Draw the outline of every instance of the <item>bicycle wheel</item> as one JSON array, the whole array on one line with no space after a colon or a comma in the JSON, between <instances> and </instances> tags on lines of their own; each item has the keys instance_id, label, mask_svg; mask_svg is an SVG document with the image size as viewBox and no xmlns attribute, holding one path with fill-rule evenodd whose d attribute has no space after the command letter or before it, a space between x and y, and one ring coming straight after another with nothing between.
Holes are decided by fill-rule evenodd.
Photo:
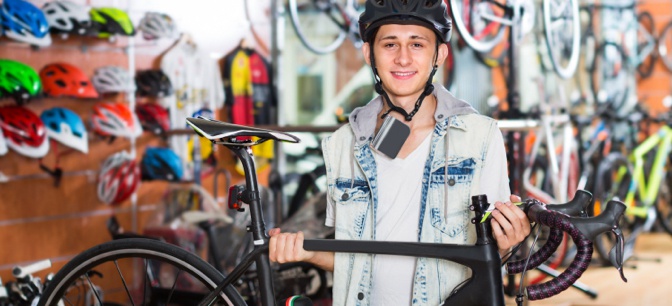
<instances>
[{"instance_id":1,"label":"bicycle wheel","mask_svg":"<svg viewBox=\"0 0 672 306\"><path fill-rule=\"evenodd\" d=\"M624 55L622 48L618 45L611 42L605 42L597 48L590 71L591 75L591 88L593 92L594 98L598 103L608 103L616 110L620 110L625 104L630 92L629 76L627 60Z\"/></svg>"},{"instance_id":2,"label":"bicycle wheel","mask_svg":"<svg viewBox=\"0 0 672 306\"><path fill-rule=\"evenodd\" d=\"M350 38L357 48L361 47L362 42L359 36L358 22L357 22L359 14L357 3L353 0L289 0L287 8L289 12L291 23L298 38L307 49L317 54L325 54L333 52L344 42L346 38Z\"/></svg>"},{"instance_id":3,"label":"bicycle wheel","mask_svg":"<svg viewBox=\"0 0 672 306\"><path fill-rule=\"evenodd\" d=\"M38 305L56 305L60 299L66 305L100 305L104 299L106 303L112 302L124 305L192 305L207 294L223 281L224 276L196 255L176 246L155 240L140 238L129 238L104 243L85 251L68 262L51 280L40 300ZM222 299L217 305L246 305L236 290L229 286L223 290ZM86 303L87 288L94 287L94 284L103 289L104 297L95 293L96 301Z\"/></svg>"},{"instance_id":4,"label":"bicycle wheel","mask_svg":"<svg viewBox=\"0 0 672 306\"><path fill-rule=\"evenodd\" d=\"M596 176L594 198L595 200L589 208L589 215L593 216L597 216L605 209L608 202L613 199L624 201L632 178L630 167L627 158L619 153L609 153L599 165ZM600 257L605 264L609 264L609 252L616 242L616 237L610 232L597 236L594 242L595 248L598 252ZM619 223L626 241L633 239L632 234L637 228L642 225L641 221L634 217L625 214Z\"/></svg>"},{"instance_id":5,"label":"bicycle wheel","mask_svg":"<svg viewBox=\"0 0 672 306\"><path fill-rule=\"evenodd\" d=\"M656 30L654 21L652 15L648 12L642 12L637 15L638 26L637 33L637 52L638 62L637 71L641 79L646 79L652 75L657 56L655 52L656 36Z\"/></svg>"},{"instance_id":6,"label":"bicycle wheel","mask_svg":"<svg viewBox=\"0 0 672 306\"><path fill-rule=\"evenodd\" d=\"M511 23L511 11L507 9L505 0L450 0L449 9L455 25L461 38L473 49L479 52L487 52L500 42L506 29L507 25Z\"/></svg>"},{"instance_id":7,"label":"bicycle wheel","mask_svg":"<svg viewBox=\"0 0 672 306\"><path fill-rule=\"evenodd\" d=\"M658 48L658 53L667 69L672 72L672 20L666 24L661 33L659 37L657 42Z\"/></svg>"},{"instance_id":8,"label":"bicycle wheel","mask_svg":"<svg viewBox=\"0 0 672 306\"><path fill-rule=\"evenodd\" d=\"M564 79L570 79L574 74L579 62L580 40L581 31L579 13L579 6L577 0L543 0L543 20L546 42L553 65L554 69L559 76Z\"/></svg>"},{"instance_id":9,"label":"bicycle wheel","mask_svg":"<svg viewBox=\"0 0 672 306\"><path fill-rule=\"evenodd\" d=\"M667 172L661 184L656 203L656 207L657 217L659 222L661 226L668 234L672 235L672 176ZM670 161L668 159L668 166Z\"/></svg>"}]
</instances>

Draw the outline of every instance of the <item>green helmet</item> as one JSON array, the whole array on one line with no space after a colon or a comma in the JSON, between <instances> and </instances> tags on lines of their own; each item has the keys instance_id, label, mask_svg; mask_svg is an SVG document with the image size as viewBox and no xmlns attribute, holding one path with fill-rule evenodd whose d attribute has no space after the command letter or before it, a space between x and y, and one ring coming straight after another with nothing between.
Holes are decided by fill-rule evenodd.
<instances>
[{"instance_id":1,"label":"green helmet","mask_svg":"<svg viewBox=\"0 0 672 306\"><path fill-rule=\"evenodd\" d=\"M17 61L5 59L0 59L0 96L14 96L19 103L26 102L31 97L37 96L42 91L42 85L39 77L36 71L29 66Z\"/></svg>"},{"instance_id":2,"label":"green helmet","mask_svg":"<svg viewBox=\"0 0 672 306\"><path fill-rule=\"evenodd\" d=\"M98 37L108 37L117 34L127 36L131 36L135 35L135 29L128 15L121 9L110 7L102 7L100 8L92 8L90 11L91 20L93 23L93 27L98 34Z\"/></svg>"}]
</instances>

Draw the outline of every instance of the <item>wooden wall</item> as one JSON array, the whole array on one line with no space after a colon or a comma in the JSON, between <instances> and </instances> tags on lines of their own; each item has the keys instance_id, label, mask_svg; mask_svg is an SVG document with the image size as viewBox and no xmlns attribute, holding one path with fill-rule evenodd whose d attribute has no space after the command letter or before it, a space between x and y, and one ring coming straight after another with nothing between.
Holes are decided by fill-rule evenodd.
<instances>
[{"instance_id":1,"label":"wooden wall","mask_svg":"<svg viewBox=\"0 0 672 306\"><path fill-rule=\"evenodd\" d=\"M89 128L89 154L84 154L58 144L61 167L66 174L62 179L59 188L39 167L39 161L22 156L11 150L4 156L0 156L0 172L10 178L10 182L0 182L0 261L0 277L4 282L12 279L10 270L14 266L48 258L54 263L51 271L56 271L70 259L85 249L110 240L106 225L107 220L113 213L125 229L142 229L150 216L154 214L169 183L163 182L142 182L137 192L137 200L135 205L129 200L117 206L109 206L99 201L96 192L96 180L101 163L111 154L130 149L131 143L125 139L117 139L112 144L95 137ZM45 65L57 61L69 62L81 68L87 75L92 76L95 68L107 65L129 66L129 57L125 50L129 40L122 38L113 43L95 38L72 37L64 40L54 36L53 46L35 50L0 36L0 58L22 61L38 71ZM252 21L241 11L246 0L237 0L234 6L230 1L232 15L216 20L217 24L222 22L227 23L230 30L203 44L207 46L216 46L218 50L205 50L211 53L225 54L239 44L241 38L248 38L252 47L259 47L252 37L257 36L264 47L270 45L270 0L263 4L253 3ZM99 101L128 101L124 95L114 95L95 100L86 100L66 98L41 98L31 102L26 106L39 115L43 110L57 106L69 108L78 114L88 125L92 106ZM135 70L158 68L161 54L175 42L165 39L155 43L145 41L139 37L135 37ZM138 162L146 146L165 146L165 140L145 132L137 141L135 148ZM227 150L219 149L217 153L218 167L230 170L234 182L240 182L241 178L234 170L234 162ZM54 141L43 163L52 168L55 161ZM204 177L202 184L208 191L213 192L213 177ZM164 2L172 4L171 8L190 5L182 0ZM226 196L226 186L219 186L218 193L220 197ZM99 2L95 5L107 4L119 7L118 1ZM0 105L13 104L13 100L1 99ZM198 44L202 33L192 35ZM250 29L255 24L257 33L252 35ZM222 118L226 110L220 110L217 115ZM144 4L158 3L151 0L144 0ZM155 5L152 9L160 11L161 5ZM141 16L142 11L134 11L134 15ZM45 1L34 1L39 7ZM175 20L188 20L175 15ZM137 9L141 2L133 2ZM181 29L189 29L183 23ZM267 50L260 50L267 55Z\"/></svg>"}]
</instances>

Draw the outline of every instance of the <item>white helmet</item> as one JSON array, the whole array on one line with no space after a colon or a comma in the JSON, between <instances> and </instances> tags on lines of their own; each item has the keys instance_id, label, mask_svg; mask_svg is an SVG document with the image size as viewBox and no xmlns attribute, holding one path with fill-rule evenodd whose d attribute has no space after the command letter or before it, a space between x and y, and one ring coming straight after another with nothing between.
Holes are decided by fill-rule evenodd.
<instances>
[{"instance_id":1,"label":"white helmet","mask_svg":"<svg viewBox=\"0 0 672 306\"><path fill-rule=\"evenodd\" d=\"M105 66L96 69L93 76L92 81L95 88L99 93L122 92L130 92L135 91L135 82L130 77L128 71L123 68L116 66Z\"/></svg>"},{"instance_id":2,"label":"white helmet","mask_svg":"<svg viewBox=\"0 0 672 306\"><path fill-rule=\"evenodd\" d=\"M55 1L53 2L47 2L42 8L42 10L46 16L47 20L52 31L63 33L74 33L80 35L86 35L92 26L91 19L89 14L90 8L86 6L67 1Z\"/></svg>"},{"instance_id":3,"label":"white helmet","mask_svg":"<svg viewBox=\"0 0 672 306\"><path fill-rule=\"evenodd\" d=\"M147 12L140 22L138 29L143 32L143 37L148 40L163 38L172 38L176 35L175 25L172 18L165 14L154 12Z\"/></svg>"}]
</instances>

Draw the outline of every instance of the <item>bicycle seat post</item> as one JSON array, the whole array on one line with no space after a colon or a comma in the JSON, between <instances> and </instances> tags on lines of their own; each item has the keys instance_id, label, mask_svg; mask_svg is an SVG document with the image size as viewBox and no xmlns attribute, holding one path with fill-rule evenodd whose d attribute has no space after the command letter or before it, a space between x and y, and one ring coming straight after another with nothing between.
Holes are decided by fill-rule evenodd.
<instances>
[{"instance_id":1,"label":"bicycle seat post","mask_svg":"<svg viewBox=\"0 0 672 306\"><path fill-rule=\"evenodd\" d=\"M259 190L251 147L243 145L227 144L226 146L233 151L240 160L245 174L246 184L245 199L249 205L250 211L251 223L248 230L252 232L253 236L254 249L264 248L268 248L269 239L265 232L265 227ZM258 275L260 298L261 305L275 305L273 279L268 252L262 252L255 260Z\"/></svg>"},{"instance_id":2,"label":"bicycle seat post","mask_svg":"<svg viewBox=\"0 0 672 306\"><path fill-rule=\"evenodd\" d=\"M252 232L255 246L262 245L267 245L268 238L265 234L265 226L260 198L259 188L256 175L256 171L252 155L251 146L235 145L228 144L227 147L235 153L240 160L245 173L246 187L246 201L249 205L251 221L250 228L249 230Z\"/></svg>"}]
</instances>

